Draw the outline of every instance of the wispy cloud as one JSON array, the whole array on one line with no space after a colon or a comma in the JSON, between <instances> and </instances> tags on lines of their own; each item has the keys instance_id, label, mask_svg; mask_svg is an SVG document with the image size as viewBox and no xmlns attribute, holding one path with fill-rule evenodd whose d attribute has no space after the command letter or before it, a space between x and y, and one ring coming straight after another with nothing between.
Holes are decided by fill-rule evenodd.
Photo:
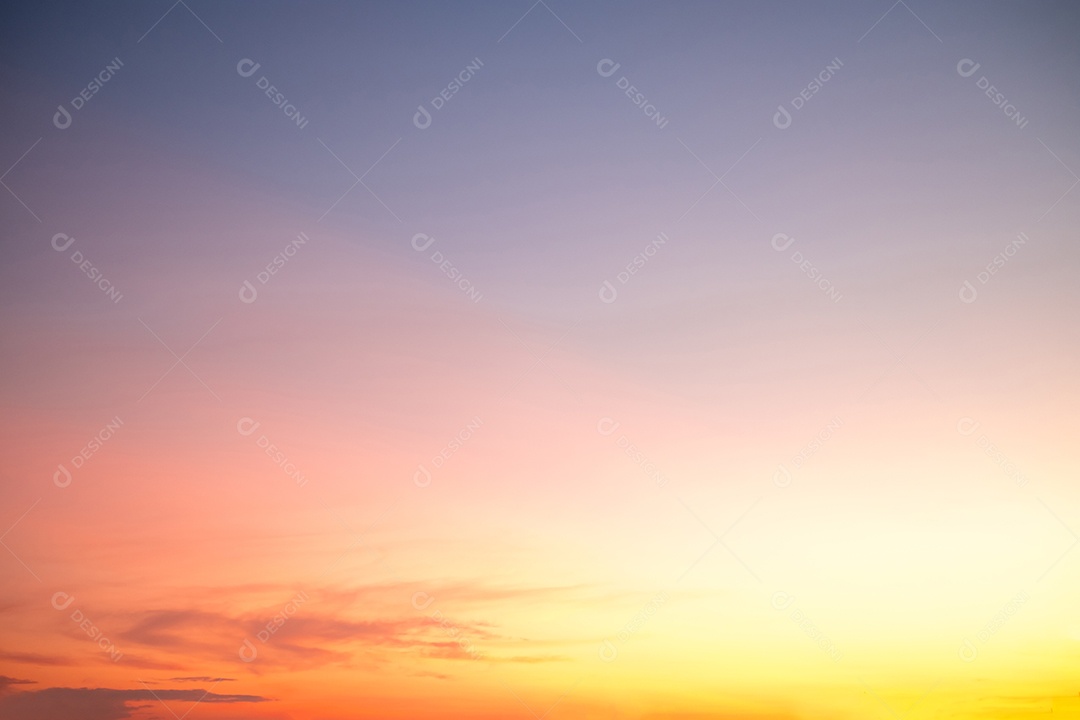
<instances>
[{"instance_id":1,"label":"wispy cloud","mask_svg":"<svg viewBox=\"0 0 1080 720\"><path fill-rule=\"evenodd\" d=\"M53 655L48 655L36 653L18 652L10 652L0 651L0 660L24 664L48 666L68 666L76 664L75 660L70 658Z\"/></svg>"},{"instance_id":2,"label":"wispy cloud","mask_svg":"<svg viewBox=\"0 0 1080 720\"><path fill-rule=\"evenodd\" d=\"M369 655L415 653L415 657L445 660L474 659L456 640L448 638L443 615L433 617L434 608L451 615L454 636L487 646L486 661L530 664L553 662L568 659L552 653L532 657L520 651L530 640L501 634L489 621L478 619L490 605L515 600L582 600L583 587L499 587L465 583L424 585L424 599L437 599L438 604L418 611L412 600L422 586L408 583L342 588L313 588L307 591L311 598L274 630L260 650L258 666L246 666L257 672L270 668L312 668L335 664L349 664L360 649ZM237 657L237 651L244 639L254 639L280 611L282 601L268 602L267 598L287 598L295 589L259 587L257 596L241 600L241 609L230 611L195 606L183 609L164 608L114 614L108 620L120 629L116 636L127 645L141 646L158 661L158 670ZM201 675L174 677L175 682L214 682L219 678Z\"/></svg>"},{"instance_id":3,"label":"wispy cloud","mask_svg":"<svg viewBox=\"0 0 1080 720\"><path fill-rule=\"evenodd\" d=\"M131 717L132 708L129 703L176 701L218 704L267 702L271 699L256 695L232 694L220 694L198 689L164 689L151 691L144 689L75 688L53 687L40 690L21 692L0 697L0 716L8 720L66 720L72 718L83 720L121 720Z\"/></svg>"},{"instance_id":4,"label":"wispy cloud","mask_svg":"<svg viewBox=\"0 0 1080 720\"><path fill-rule=\"evenodd\" d=\"M35 684L35 681L31 680L21 679L0 675L0 694L5 693L12 685Z\"/></svg>"}]
</instances>

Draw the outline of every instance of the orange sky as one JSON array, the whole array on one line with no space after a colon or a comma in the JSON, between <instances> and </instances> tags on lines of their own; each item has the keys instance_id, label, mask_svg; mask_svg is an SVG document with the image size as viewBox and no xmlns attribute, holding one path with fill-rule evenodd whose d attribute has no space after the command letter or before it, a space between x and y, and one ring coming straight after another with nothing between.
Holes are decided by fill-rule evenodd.
<instances>
[{"instance_id":1,"label":"orange sky","mask_svg":"<svg viewBox=\"0 0 1080 720\"><path fill-rule=\"evenodd\" d=\"M12 14L3 38L6 257L0 272L5 456L0 489L0 719L319 720L453 718L737 720L1079 717L1080 497L1076 477L1078 203L1075 11L1055 3L843 6L606 3L587 8L544 1L530 7L404 4L244 5L46 5ZM72 123L52 121L62 100Z\"/></svg>"}]
</instances>

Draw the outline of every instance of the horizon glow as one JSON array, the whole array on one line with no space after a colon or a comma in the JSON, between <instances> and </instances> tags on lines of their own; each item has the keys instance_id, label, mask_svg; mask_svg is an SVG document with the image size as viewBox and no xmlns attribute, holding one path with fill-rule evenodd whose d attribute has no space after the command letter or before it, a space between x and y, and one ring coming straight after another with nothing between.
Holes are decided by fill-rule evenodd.
<instances>
[{"instance_id":1,"label":"horizon glow","mask_svg":"<svg viewBox=\"0 0 1080 720\"><path fill-rule=\"evenodd\" d=\"M0 718L117 720L592 719L704 720L1080 718L1080 490L1076 442L1080 347L1080 202L1080 8L1064 2L562 2L122 2L50 2L6 7L2 33L5 266L2 281L6 465L0 487Z\"/></svg>"}]
</instances>

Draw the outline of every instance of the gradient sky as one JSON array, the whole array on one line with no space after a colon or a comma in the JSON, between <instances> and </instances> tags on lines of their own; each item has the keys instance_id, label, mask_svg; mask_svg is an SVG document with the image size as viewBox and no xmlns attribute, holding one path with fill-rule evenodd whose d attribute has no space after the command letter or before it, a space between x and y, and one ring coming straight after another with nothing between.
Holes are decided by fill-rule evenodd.
<instances>
[{"instance_id":1,"label":"gradient sky","mask_svg":"<svg viewBox=\"0 0 1080 720\"><path fill-rule=\"evenodd\" d=\"M156 1L6 5L0 35L4 266L0 270L4 460L0 478L0 717L16 720L454 718L739 720L1080 717L1080 497L1076 437L1080 384L1080 132L1080 8L1073 2L695 2L257 3Z\"/></svg>"}]
</instances>

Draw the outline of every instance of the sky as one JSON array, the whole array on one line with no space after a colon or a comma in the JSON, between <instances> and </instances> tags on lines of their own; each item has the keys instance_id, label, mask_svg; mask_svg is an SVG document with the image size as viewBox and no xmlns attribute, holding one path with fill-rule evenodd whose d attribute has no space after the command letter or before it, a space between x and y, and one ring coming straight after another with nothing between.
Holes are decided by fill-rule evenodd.
<instances>
[{"instance_id":1,"label":"sky","mask_svg":"<svg viewBox=\"0 0 1080 720\"><path fill-rule=\"evenodd\" d=\"M1080 9L1072 2L592 2L146 2L8 4L2 11L0 351L4 458L0 482L0 717L16 720L325 720L461 718L704 720L1080 718L1080 490L1075 438L1080 397L1080 189Z\"/></svg>"}]
</instances>

